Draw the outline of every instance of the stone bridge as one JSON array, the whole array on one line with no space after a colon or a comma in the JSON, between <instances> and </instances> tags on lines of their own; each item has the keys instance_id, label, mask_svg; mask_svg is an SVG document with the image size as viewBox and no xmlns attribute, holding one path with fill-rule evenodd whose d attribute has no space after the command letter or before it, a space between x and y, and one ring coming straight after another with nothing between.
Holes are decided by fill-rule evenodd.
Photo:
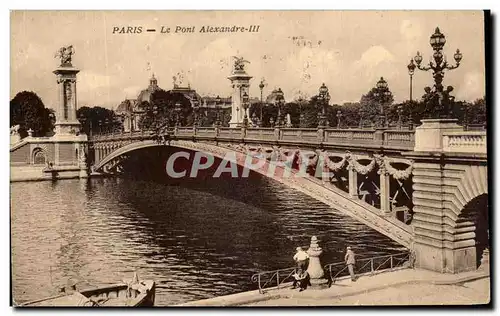
<instances>
[{"instance_id":1,"label":"stone bridge","mask_svg":"<svg viewBox=\"0 0 500 316\"><path fill-rule=\"evenodd\" d=\"M437 123L432 120L428 120L415 131L398 130L334 129L250 128L216 128L177 127L162 133L144 132L95 136L89 142L89 159L93 172L108 173L120 172L120 164L123 157L141 148L163 146L201 152L223 159L229 151L251 156L255 159L265 159L265 167L254 170L264 176L269 176L268 169L273 168L284 174L285 160L293 166L292 175L300 173L300 166L306 166L306 176L271 177L277 181L311 196L328 205L341 211L416 252L416 266L442 272L457 272L475 269L488 240L483 234L488 233L487 223L487 195L488 189L486 143L486 133L465 131L454 122ZM484 212L476 209L478 205L483 205Z\"/></svg>"}]
</instances>

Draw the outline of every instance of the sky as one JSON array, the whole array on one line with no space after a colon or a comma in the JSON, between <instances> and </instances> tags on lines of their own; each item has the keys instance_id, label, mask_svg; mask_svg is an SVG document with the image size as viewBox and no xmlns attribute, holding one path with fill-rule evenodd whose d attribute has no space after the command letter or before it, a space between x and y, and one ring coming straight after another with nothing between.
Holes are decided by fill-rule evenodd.
<instances>
[{"instance_id":1,"label":"sky","mask_svg":"<svg viewBox=\"0 0 500 316\"><path fill-rule=\"evenodd\" d=\"M332 103L356 102L384 76L397 102L409 99L409 78L407 65L419 50L426 64L433 53L428 40L437 25L447 38L444 53L453 64L453 54L458 47L464 56L459 68L445 73L444 84L453 86L456 100L472 100L485 96L484 27L483 12L479 11L188 11L12 11L11 16L11 78L10 97L23 90L34 91L40 96L47 107L56 108L58 99L56 77L52 72L60 63L53 57L59 48L71 44L76 49L72 64L81 70L78 76L77 90L79 106L102 106L114 109L123 99L136 97L140 90L146 88L152 73L157 77L159 86L167 90L172 88L174 75L184 73L184 84L189 83L200 95L229 96L231 92L229 77L232 66L232 56L241 56L250 62L245 68L251 77L250 97L260 97L259 82L265 78L264 97L279 86L283 90L287 101L298 97L315 95L323 82L328 86ZM202 26L234 26L259 25L259 32L231 33L199 33ZM423 95L423 87L433 85L432 73L416 70L413 80L413 94L416 99ZM175 31L176 26L194 27L195 33L159 33L162 27ZM141 34L113 34L113 28L142 27ZM148 28L158 29L155 33L144 32Z\"/></svg>"}]
</instances>

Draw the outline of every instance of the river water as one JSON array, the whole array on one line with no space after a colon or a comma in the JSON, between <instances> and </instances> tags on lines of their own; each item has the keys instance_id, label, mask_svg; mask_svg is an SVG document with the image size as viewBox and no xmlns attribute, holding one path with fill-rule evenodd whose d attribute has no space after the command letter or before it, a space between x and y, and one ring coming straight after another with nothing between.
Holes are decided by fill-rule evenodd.
<instances>
[{"instance_id":1,"label":"river water","mask_svg":"<svg viewBox=\"0 0 500 316\"><path fill-rule=\"evenodd\" d=\"M156 305L162 306L257 289L250 279L254 272L293 266L292 257L297 246L308 246L311 236L317 235L324 252L321 258L322 264L343 261L345 245L351 245L359 255L368 256L399 252L404 248L377 232L341 213L301 193L283 186L269 179L257 177L245 179L209 179L205 181L169 183L119 178L96 178L88 180L66 180L54 182L28 182L11 184L12 287L14 300L18 303L55 294L59 286L72 282L78 282L78 287L105 285L131 278L135 270L141 279L153 279L158 283Z\"/></svg>"}]
</instances>

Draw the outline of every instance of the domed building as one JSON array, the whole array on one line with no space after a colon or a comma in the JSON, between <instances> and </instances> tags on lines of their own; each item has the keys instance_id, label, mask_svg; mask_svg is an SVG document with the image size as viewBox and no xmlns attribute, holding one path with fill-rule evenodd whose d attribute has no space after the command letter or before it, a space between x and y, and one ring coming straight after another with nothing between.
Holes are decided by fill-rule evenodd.
<instances>
[{"instance_id":1,"label":"domed building","mask_svg":"<svg viewBox=\"0 0 500 316\"><path fill-rule=\"evenodd\" d=\"M121 102L117 107L115 111L117 115L123 116L123 126L125 132L134 131L140 131L139 122L141 116L145 113L145 109L152 101L152 97L153 93L160 90L165 90L158 86L158 82L153 73L149 81L149 85L147 88L140 91L135 99L127 99ZM203 98L194 90L189 85L186 87L181 86L174 82L174 88L165 92L172 95L181 94L183 98L189 101L192 107L197 106L202 106L204 102Z\"/></svg>"},{"instance_id":2,"label":"domed building","mask_svg":"<svg viewBox=\"0 0 500 316\"><path fill-rule=\"evenodd\" d=\"M139 130L138 122L140 117L144 112L144 106L150 103L152 95L155 91L162 89L158 85L157 80L153 74L149 82L149 86L145 89L140 91L136 99L127 99L121 102L115 110L116 114L122 116L124 120L123 121L124 131L126 132Z\"/></svg>"},{"instance_id":3,"label":"domed building","mask_svg":"<svg viewBox=\"0 0 500 316\"><path fill-rule=\"evenodd\" d=\"M278 99L281 98L282 98L284 104L285 102L285 100L284 95L280 87L279 89L275 89L266 97L265 104L276 104Z\"/></svg>"}]
</instances>

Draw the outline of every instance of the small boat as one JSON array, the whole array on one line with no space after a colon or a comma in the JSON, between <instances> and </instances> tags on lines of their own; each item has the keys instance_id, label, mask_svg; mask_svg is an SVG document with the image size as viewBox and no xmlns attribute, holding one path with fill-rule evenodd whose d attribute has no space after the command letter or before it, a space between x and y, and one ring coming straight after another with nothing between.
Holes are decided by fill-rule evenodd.
<instances>
[{"instance_id":1,"label":"small boat","mask_svg":"<svg viewBox=\"0 0 500 316\"><path fill-rule=\"evenodd\" d=\"M141 307L154 306L155 294L155 282L151 280L138 281L137 274L134 274L134 278L130 282L124 281L123 283L101 287L94 289L76 291L76 287L72 286L69 291L64 288L62 290L63 294L21 304L20 307L112 307Z\"/></svg>"}]
</instances>

